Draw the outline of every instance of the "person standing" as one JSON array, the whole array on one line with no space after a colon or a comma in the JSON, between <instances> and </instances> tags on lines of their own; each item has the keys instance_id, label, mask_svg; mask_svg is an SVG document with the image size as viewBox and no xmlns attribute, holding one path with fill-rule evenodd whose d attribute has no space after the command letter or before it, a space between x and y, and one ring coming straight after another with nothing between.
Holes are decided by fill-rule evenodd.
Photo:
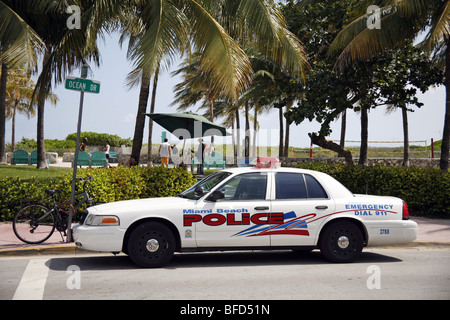
<instances>
[{"instance_id":1,"label":"person standing","mask_svg":"<svg viewBox=\"0 0 450 320\"><path fill-rule=\"evenodd\" d=\"M162 165L165 167L168 167L169 161L169 159L171 155L171 147L169 143L167 138L165 138L164 143L161 144L159 148L159 154L161 158Z\"/></svg>"},{"instance_id":2,"label":"person standing","mask_svg":"<svg viewBox=\"0 0 450 320\"><path fill-rule=\"evenodd\" d=\"M110 148L110 144L108 140L106 140L105 143L104 149L106 157L106 162L108 167L111 168L111 165L109 163L109 156Z\"/></svg>"},{"instance_id":3,"label":"person standing","mask_svg":"<svg viewBox=\"0 0 450 320\"><path fill-rule=\"evenodd\" d=\"M200 142L199 147L196 153L196 156L199 163L198 167L197 174L202 175L204 174L204 159L205 145L202 138L199 138L198 140L199 144Z\"/></svg>"}]
</instances>

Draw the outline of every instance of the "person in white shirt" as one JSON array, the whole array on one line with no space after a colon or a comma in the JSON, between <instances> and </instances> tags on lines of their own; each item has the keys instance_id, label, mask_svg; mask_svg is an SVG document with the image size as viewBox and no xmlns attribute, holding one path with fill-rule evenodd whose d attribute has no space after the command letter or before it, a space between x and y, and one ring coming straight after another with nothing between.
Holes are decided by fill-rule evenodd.
<instances>
[{"instance_id":1,"label":"person in white shirt","mask_svg":"<svg viewBox=\"0 0 450 320\"><path fill-rule=\"evenodd\" d=\"M111 167L111 165L109 163L109 156L110 148L110 144L108 140L106 140L105 143L105 145L103 149L104 149L107 161L106 161L107 163L107 165L110 169Z\"/></svg>"},{"instance_id":2,"label":"person in white shirt","mask_svg":"<svg viewBox=\"0 0 450 320\"><path fill-rule=\"evenodd\" d=\"M159 150L159 154L161 158L162 165L166 167L168 167L169 159L171 156L171 147L169 143L167 138L165 138L164 143L160 145Z\"/></svg>"}]
</instances>

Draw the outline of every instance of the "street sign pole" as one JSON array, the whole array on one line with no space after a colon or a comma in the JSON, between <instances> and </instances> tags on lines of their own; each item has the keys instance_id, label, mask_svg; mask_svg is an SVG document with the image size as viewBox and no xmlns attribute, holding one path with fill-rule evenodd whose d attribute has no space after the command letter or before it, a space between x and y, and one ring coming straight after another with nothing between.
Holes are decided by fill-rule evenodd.
<instances>
[{"instance_id":1,"label":"street sign pole","mask_svg":"<svg viewBox=\"0 0 450 320\"><path fill-rule=\"evenodd\" d=\"M79 110L77 127L77 131L75 151L73 165L73 175L72 182L71 195L70 202L71 206L68 218L67 231L67 237L66 242L72 242L72 229L71 229L74 205L74 201L75 193L77 172L78 160L79 148L81 127L83 107L84 97L84 91L80 91L80 95ZM88 66L83 64L82 68L81 75L83 79L86 79Z\"/></svg>"}]
</instances>

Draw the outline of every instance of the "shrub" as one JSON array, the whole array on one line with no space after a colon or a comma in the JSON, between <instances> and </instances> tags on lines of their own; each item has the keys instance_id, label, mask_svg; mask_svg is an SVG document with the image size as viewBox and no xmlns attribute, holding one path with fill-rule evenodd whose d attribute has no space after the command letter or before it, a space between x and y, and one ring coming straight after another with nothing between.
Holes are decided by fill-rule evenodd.
<instances>
[{"instance_id":1,"label":"shrub","mask_svg":"<svg viewBox=\"0 0 450 320\"><path fill-rule=\"evenodd\" d=\"M95 193L95 200L100 201L107 202L143 198L174 196L194 184L196 181L191 174L179 168L145 167L134 167L130 168L120 167L108 168L95 168L79 169L77 176L85 178L92 175L93 179L89 185L89 194ZM15 212L20 208L21 200L28 199L40 199L45 205L51 205L49 197L45 195L45 189L60 189L61 191L57 200L70 199L72 180L72 174L63 174L61 178L52 180L45 183L34 182L29 180L25 181L17 178L0 179L0 197L2 201L0 205L0 214L4 220L11 220ZM78 181L76 185L78 194L82 189L82 182ZM78 212L78 215L87 205L86 203ZM78 216L74 216L75 221Z\"/></svg>"},{"instance_id":2,"label":"shrub","mask_svg":"<svg viewBox=\"0 0 450 320\"><path fill-rule=\"evenodd\" d=\"M88 145L95 145L100 146L104 145L107 139L112 147L120 147L121 145L130 146L132 145L132 139L125 139L121 138L117 135L113 135L104 133L88 132L80 132L80 139L87 138L88 140ZM76 133L72 133L67 136L66 140L76 141Z\"/></svg>"},{"instance_id":3,"label":"shrub","mask_svg":"<svg viewBox=\"0 0 450 320\"><path fill-rule=\"evenodd\" d=\"M411 212L415 214L426 215L445 216L449 217L450 213L450 173L435 168L397 167L375 166L370 167L358 166L351 166L316 163L299 165L300 168L310 169L324 172L334 177L354 193L390 196L401 198L407 203Z\"/></svg>"}]
</instances>

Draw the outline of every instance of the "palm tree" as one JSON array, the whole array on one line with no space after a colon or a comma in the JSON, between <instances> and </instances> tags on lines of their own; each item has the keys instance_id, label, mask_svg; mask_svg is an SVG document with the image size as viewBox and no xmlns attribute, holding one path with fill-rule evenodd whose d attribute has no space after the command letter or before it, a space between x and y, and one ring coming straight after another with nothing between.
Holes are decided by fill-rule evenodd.
<instances>
[{"instance_id":1,"label":"palm tree","mask_svg":"<svg viewBox=\"0 0 450 320\"><path fill-rule=\"evenodd\" d=\"M430 53L436 61L445 67L446 79L446 106L440 163L440 169L447 171L449 164L450 137L450 29L449 25L450 17L450 0L432 0L428 1L416 0L403 1L399 0L386 0L381 2L380 7L374 12L369 12L360 16L341 31L330 47L330 52L342 51L337 61L336 66L341 69L346 67L351 61L359 59L368 59L375 56L388 49L401 45L404 41L412 39L425 30L425 38L418 46Z\"/></svg>"},{"instance_id":2,"label":"palm tree","mask_svg":"<svg viewBox=\"0 0 450 320\"><path fill-rule=\"evenodd\" d=\"M6 14L8 18L9 29L17 28L17 31L0 33L1 42L5 41L8 46L0 58L6 59L8 63L14 63L18 61L26 61L35 67L36 53L43 53L42 63L34 95L37 101L37 145L38 155L37 168L46 168L44 137L44 111L45 101L52 87L52 83L59 83L63 81L64 76L83 64L90 59L99 64L99 55L96 45L96 39L100 29L107 17L111 17L116 13L113 9L117 6L110 6L109 2L98 0L93 2L85 0L75 1L60 0L62 1L39 0L23 1L1 0L0 5L0 15ZM66 21L68 17L66 10L72 3L81 6L81 29L69 29ZM24 49L28 50L25 54L20 52ZM24 40L26 41L26 45L20 43Z\"/></svg>"},{"instance_id":3,"label":"palm tree","mask_svg":"<svg viewBox=\"0 0 450 320\"><path fill-rule=\"evenodd\" d=\"M10 80L7 85L6 97L6 119L12 119L11 146L11 152L14 152L15 144L15 121L17 112L25 114L28 118L28 119L36 114L35 105L32 100L35 88L35 83L30 78L30 74L27 70L18 68L9 69L9 76ZM55 94L50 92L47 98L48 101L55 105L57 104L58 98Z\"/></svg>"},{"instance_id":4,"label":"palm tree","mask_svg":"<svg viewBox=\"0 0 450 320\"><path fill-rule=\"evenodd\" d=\"M29 68L32 69L36 66L37 60L37 54L44 49L44 43L37 34L27 23L23 18L18 15L9 5L9 1L1 1L0 2L0 16L2 17L0 21L0 59L2 72L2 76L0 80L0 163L6 163L5 144L6 101L7 79L8 64L12 66L27 63ZM50 0L46 1L42 0L39 4L34 3L29 5L37 9L41 9L50 4Z\"/></svg>"},{"instance_id":5,"label":"palm tree","mask_svg":"<svg viewBox=\"0 0 450 320\"><path fill-rule=\"evenodd\" d=\"M128 78L131 83L138 83L142 77L142 72L153 74L162 61L168 66L175 56L191 48L200 54L198 66L211 79L214 96L225 96L236 102L241 90L249 83L252 71L249 59L239 43L249 43L290 71L300 73L304 71L306 62L300 41L291 33L287 29L282 15L274 1L254 0L227 1L223 0L204 0L196 1L190 0L170 1L162 0L160 1L138 1L130 10L140 19L132 27L138 26L141 31L138 37L133 38L128 56L135 64L136 68L130 73ZM134 139L140 139L138 135Z\"/></svg>"}]
</instances>

